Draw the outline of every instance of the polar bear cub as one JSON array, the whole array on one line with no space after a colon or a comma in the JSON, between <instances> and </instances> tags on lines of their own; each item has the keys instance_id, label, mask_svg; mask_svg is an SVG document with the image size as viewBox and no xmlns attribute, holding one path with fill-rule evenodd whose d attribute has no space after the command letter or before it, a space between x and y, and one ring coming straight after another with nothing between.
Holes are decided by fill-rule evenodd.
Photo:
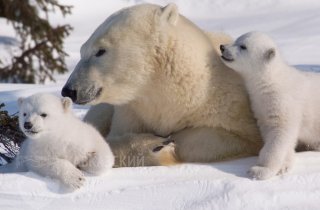
<instances>
[{"instance_id":1,"label":"polar bear cub","mask_svg":"<svg viewBox=\"0 0 320 210\"><path fill-rule=\"evenodd\" d=\"M82 171L97 175L111 169L114 163L114 156L109 146L95 128L75 117L72 112L72 102L70 98L65 97L61 99L51 94L39 93L26 98L21 98L18 100L19 108L19 124L21 129L27 137L25 141L22 145L19 153L14 161L1 169L2 172L33 171L41 175L48 176L60 180L63 184L69 188L74 189L80 188L83 184L85 179Z\"/></svg>"},{"instance_id":2,"label":"polar bear cub","mask_svg":"<svg viewBox=\"0 0 320 210\"><path fill-rule=\"evenodd\" d=\"M240 74L244 80L251 102L251 106L256 118L264 141L264 145L260 152L257 165L250 169L249 174L256 179L266 179L288 170L292 164L295 147L299 143L309 145L315 149L319 149L320 137L320 115L319 111L320 101L320 95L316 91L320 89L320 74L313 72L303 72L286 64L282 58L276 45L272 39L263 33L257 32L250 32L241 36L232 45L220 45L222 61L228 66Z\"/></svg>"}]
</instances>

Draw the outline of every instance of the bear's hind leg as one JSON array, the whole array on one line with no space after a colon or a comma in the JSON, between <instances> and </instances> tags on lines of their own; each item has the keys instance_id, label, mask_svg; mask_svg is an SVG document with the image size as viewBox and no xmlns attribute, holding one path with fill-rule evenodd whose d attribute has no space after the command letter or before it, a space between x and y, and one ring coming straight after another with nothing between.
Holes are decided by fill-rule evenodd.
<instances>
[{"instance_id":1,"label":"bear's hind leg","mask_svg":"<svg viewBox=\"0 0 320 210\"><path fill-rule=\"evenodd\" d=\"M172 150L164 150L160 152L162 153L157 153L154 149L159 146L163 146L162 142L168 141L166 138L156 136L152 134L146 134L148 133L140 134L136 134L130 133L132 134L127 134L120 136L107 138L107 141L109 144L115 157L115 163L114 167L128 167L151 166L157 166L162 165L161 160L164 160L162 155L167 155L166 160L171 159L170 163L174 164L173 162L179 163L175 160L174 156L170 156Z\"/></svg>"},{"instance_id":2,"label":"bear's hind leg","mask_svg":"<svg viewBox=\"0 0 320 210\"><path fill-rule=\"evenodd\" d=\"M167 165L165 166L174 165L180 163L175 153L175 144L174 140L169 139L163 142L162 141L162 145L158 146L153 149L153 154L155 158L160 165Z\"/></svg>"},{"instance_id":3,"label":"bear's hind leg","mask_svg":"<svg viewBox=\"0 0 320 210\"><path fill-rule=\"evenodd\" d=\"M221 128L215 128L204 127L200 128L192 128L183 130L175 134L173 134L171 138L175 141L175 151L176 155L180 161L185 162L212 162L235 158L250 156L258 154L262 142L250 142L240 138L240 137L229 132Z\"/></svg>"},{"instance_id":4,"label":"bear's hind leg","mask_svg":"<svg viewBox=\"0 0 320 210\"><path fill-rule=\"evenodd\" d=\"M87 156L86 160L77 165L77 166L79 169L87 172L94 175L99 175L105 172L110 169L111 169L114 164L114 157L110 149L106 149L104 150L100 148L96 151L90 152L88 152L88 156Z\"/></svg>"}]
</instances>

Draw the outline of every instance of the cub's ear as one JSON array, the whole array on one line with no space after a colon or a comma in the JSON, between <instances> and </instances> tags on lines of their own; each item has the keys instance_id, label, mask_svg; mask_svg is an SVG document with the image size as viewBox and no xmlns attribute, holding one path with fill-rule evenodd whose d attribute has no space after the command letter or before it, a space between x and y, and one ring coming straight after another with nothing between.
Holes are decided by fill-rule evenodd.
<instances>
[{"instance_id":1,"label":"cub's ear","mask_svg":"<svg viewBox=\"0 0 320 210\"><path fill-rule=\"evenodd\" d=\"M18 97L18 105L20 108L25 98L24 97L20 97L19 99Z\"/></svg>"},{"instance_id":2,"label":"cub's ear","mask_svg":"<svg viewBox=\"0 0 320 210\"><path fill-rule=\"evenodd\" d=\"M71 111L72 104L72 100L68 97L64 97L61 99L64 111L67 112Z\"/></svg>"},{"instance_id":3,"label":"cub's ear","mask_svg":"<svg viewBox=\"0 0 320 210\"><path fill-rule=\"evenodd\" d=\"M265 53L265 58L268 62L269 61L273 58L275 57L276 52L274 48L270 48L272 49L268 49Z\"/></svg>"},{"instance_id":4,"label":"cub's ear","mask_svg":"<svg viewBox=\"0 0 320 210\"><path fill-rule=\"evenodd\" d=\"M178 9L176 4L172 3L171 3L166 6L162 8L161 9L160 16L161 22L167 22L175 26L177 23L179 18L179 14Z\"/></svg>"}]
</instances>

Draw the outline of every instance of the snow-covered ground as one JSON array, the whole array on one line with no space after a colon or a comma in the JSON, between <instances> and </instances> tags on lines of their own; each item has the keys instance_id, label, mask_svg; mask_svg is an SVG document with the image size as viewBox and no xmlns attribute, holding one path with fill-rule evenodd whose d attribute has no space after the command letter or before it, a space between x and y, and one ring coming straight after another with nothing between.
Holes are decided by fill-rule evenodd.
<instances>
[{"instance_id":1,"label":"snow-covered ground","mask_svg":"<svg viewBox=\"0 0 320 210\"><path fill-rule=\"evenodd\" d=\"M0 210L16 209L140 209L255 209L319 209L320 193L320 153L310 152L297 154L297 160L293 170L289 174L266 181L254 181L247 178L246 171L257 161L255 157L210 164L186 164L170 167L157 167L127 168L113 169L109 174L99 177L88 177L85 186L80 190L73 193L64 193L56 182L47 178L40 177L32 173L24 173L5 175L0 175ZM60 0L64 3L74 5L73 14L65 19L59 16L52 16L51 20L55 23L70 23L75 29L66 41L66 50L70 55L67 62L71 71L79 58L80 46L106 17L120 8L138 3L149 2L164 5L170 2L174 2L179 6L181 13L192 20L202 28L209 31L223 31L235 37L252 30L265 31L275 38L288 62L305 70L320 71L320 1L316 0L203 0L116 0L92 1ZM26 96L36 92L51 92L58 95L68 75L58 76L57 84L35 85L0 84L0 102L5 102L10 113L17 112L16 99L21 96ZM5 25L5 21L0 20L0 36L12 36L12 30ZM87 107L75 106L75 112L80 117L85 114ZM0 48L0 56L3 55L3 48Z\"/></svg>"},{"instance_id":2,"label":"snow-covered ground","mask_svg":"<svg viewBox=\"0 0 320 210\"><path fill-rule=\"evenodd\" d=\"M246 177L246 170L255 163L256 158L249 158L212 164L184 164L180 166L166 167L124 168L115 169L107 175L99 177L87 177L87 182L83 188L73 193L63 193L58 184L50 179L41 177L32 173L24 173L0 176L0 209L12 209L45 209L71 209L79 210L98 209L148 210L153 209L161 210L178 209L188 209L192 210L201 209L217 209L225 210L248 209L257 210L263 209L267 210L284 209L290 210L319 209L320 191L320 153L300 153L293 172L284 176L265 181L252 181Z\"/></svg>"}]
</instances>

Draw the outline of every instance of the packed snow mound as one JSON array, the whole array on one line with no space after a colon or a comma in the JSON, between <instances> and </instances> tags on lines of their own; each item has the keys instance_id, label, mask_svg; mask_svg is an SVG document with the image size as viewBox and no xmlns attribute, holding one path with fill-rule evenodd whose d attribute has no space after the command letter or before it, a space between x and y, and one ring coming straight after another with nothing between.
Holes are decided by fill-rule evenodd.
<instances>
[{"instance_id":1,"label":"packed snow mound","mask_svg":"<svg viewBox=\"0 0 320 210\"><path fill-rule=\"evenodd\" d=\"M256 158L249 158L212 164L185 164L177 166L163 167L122 168L114 169L107 174L97 177L87 176L84 187L72 193L66 191L54 180L42 177L30 172L26 173L0 175L0 196L1 200L0 207L5 205L6 209L22 209L26 210L41 209L51 210L62 209L120 209L129 209L133 210L150 209L223 209L227 210L242 209L250 210L265 209L288 209L292 210L311 209L319 209L320 191L320 153L308 152L298 154L294 170L288 174L265 181L256 181L248 179L246 171L256 163Z\"/></svg>"}]
</instances>

